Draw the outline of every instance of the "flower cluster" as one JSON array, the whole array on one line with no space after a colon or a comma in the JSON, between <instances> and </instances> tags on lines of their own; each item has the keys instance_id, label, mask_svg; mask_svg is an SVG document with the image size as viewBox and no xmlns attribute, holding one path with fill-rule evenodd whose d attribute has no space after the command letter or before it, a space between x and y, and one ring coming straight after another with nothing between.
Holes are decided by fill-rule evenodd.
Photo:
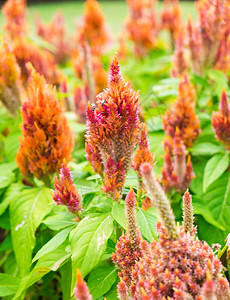
<instances>
[{"instance_id":1,"label":"flower cluster","mask_svg":"<svg viewBox=\"0 0 230 300\"><path fill-rule=\"evenodd\" d=\"M118 275L121 281L118 285L118 290L125 286L125 289L131 288L134 293L135 286L131 285L132 269L137 261L142 257L144 253L143 249L149 246L147 243L141 236L137 221L135 209L136 200L134 192L131 187L130 190L126 197L125 202L125 212L127 223L127 229L126 233L122 235L116 245L116 252L112 256L113 261L116 266L120 271Z\"/></svg>"},{"instance_id":2,"label":"flower cluster","mask_svg":"<svg viewBox=\"0 0 230 300\"><path fill-rule=\"evenodd\" d=\"M0 100L10 113L13 115L18 111L20 104L20 80L19 82L20 74L20 69L16 62L16 60L9 46L6 42L3 42L1 46L0 53Z\"/></svg>"},{"instance_id":3,"label":"flower cluster","mask_svg":"<svg viewBox=\"0 0 230 300\"><path fill-rule=\"evenodd\" d=\"M83 21L81 25L79 26L77 39L78 43L82 44L82 38L87 40L92 50L93 54L100 55L105 52L104 51L110 40L109 36L108 31L105 24L105 18L102 11L100 6L97 0L87 0L85 3L85 8L84 12Z\"/></svg>"},{"instance_id":4,"label":"flower cluster","mask_svg":"<svg viewBox=\"0 0 230 300\"><path fill-rule=\"evenodd\" d=\"M132 166L132 167L135 171L137 173L138 179L138 191L143 190L143 184L141 176L140 167L142 163L146 162L152 164L154 163L154 154L152 154L149 148L148 136L147 135L146 126L147 125L143 124L141 133L138 144L139 144L137 151L133 159Z\"/></svg>"},{"instance_id":5,"label":"flower cluster","mask_svg":"<svg viewBox=\"0 0 230 300\"><path fill-rule=\"evenodd\" d=\"M177 225L168 200L152 171L152 166L146 163L141 166L141 170L145 185L150 197L157 209L161 220L157 223L157 228L159 235L159 241L154 240L149 244L141 245L137 243L139 253L141 253L128 269L130 278L126 282L121 276L121 280L118 286L118 295L121 300L133 299L162 300L160 299L185 300L194 299L198 300L205 299L218 299L216 300L230 299L230 291L228 281L221 274L222 265L219 259L215 256L213 251L206 242L202 242L195 236L196 230L193 226L192 204L191 197L187 191L184 196L184 218L182 226ZM128 258L125 257L125 247L120 247L121 241L118 242L117 250L122 250L122 254L119 253L118 257L123 258L122 263L116 264L121 273L127 270L127 264L128 260L135 252L128 252ZM132 218L135 219L135 211L134 209ZM207 298L208 295L214 298ZM133 242L132 247L135 247Z\"/></svg>"},{"instance_id":6,"label":"flower cluster","mask_svg":"<svg viewBox=\"0 0 230 300\"><path fill-rule=\"evenodd\" d=\"M103 189L111 196L115 199L119 199L122 194L125 176L131 165L132 155L139 136L140 128L140 123L138 115L138 93L133 90L128 82L126 83L121 76L119 63L116 56L111 65L107 89L97 96L97 107L88 105L87 114L86 152L87 158L93 167L95 172L97 172L101 175L103 182Z\"/></svg>"},{"instance_id":7,"label":"flower cluster","mask_svg":"<svg viewBox=\"0 0 230 300\"><path fill-rule=\"evenodd\" d=\"M186 74L180 79L178 91L178 96L176 100L168 110L163 118L163 127L166 133L172 138L174 138L176 131L177 126L180 131L181 137L186 147L191 147L194 141L198 136L200 132L200 128L199 121L195 113L194 107L195 105L195 89L190 83Z\"/></svg>"},{"instance_id":8,"label":"flower cluster","mask_svg":"<svg viewBox=\"0 0 230 300\"><path fill-rule=\"evenodd\" d=\"M76 279L77 277L76 285L74 289L74 296L75 296L77 300L92 300L92 297L89 292L88 287L87 287L85 282L83 281L82 276L79 269L77 269Z\"/></svg>"},{"instance_id":9,"label":"flower cluster","mask_svg":"<svg viewBox=\"0 0 230 300\"><path fill-rule=\"evenodd\" d=\"M26 66L30 74L30 79L27 88L27 99L22 104L21 112L22 120L22 131L24 139L21 139L19 148L16 159L21 172L24 176L29 177L32 175L47 182L50 177L53 173L58 172L64 159L69 162L74 143L73 140L73 135L69 126L60 102L58 101L55 88L47 84L44 77L36 72L29 62Z\"/></svg>"},{"instance_id":10,"label":"flower cluster","mask_svg":"<svg viewBox=\"0 0 230 300\"><path fill-rule=\"evenodd\" d=\"M58 68L54 58L52 54L47 51L41 49L36 45L29 41L25 38L18 38L13 40L13 52L16 58L17 62L20 67L21 71L21 77L25 86L27 83L29 74L25 64L30 61L38 73L44 76L48 83L59 86L63 80L63 76L61 72Z\"/></svg>"},{"instance_id":11,"label":"flower cluster","mask_svg":"<svg viewBox=\"0 0 230 300\"><path fill-rule=\"evenodd\" d=\"M45 40L47 41L55 47L55 58L58 63L65 63L70 57L73 47L72 43L71 42L71 38L66 35L66 30L65 26L64 15L61 13L56 13L54 16L52 21L48 24L43 24L39 16L36 17L36 28L37 34Z\"/></svg>"},{"instance_id":12,"label":"flower cluster","mask_svg":"<svg viewBox=\"0 0 230 300\"><path fill-rule=\"evenodd\" d=\"M230 150L230 108L226 92L224 90L221 95L221 99L219 105L219 111L215 112L212 113L212 115L211 122L217 139L224 144L227 150Z\"/></svg>"},{"instance_id":13,"label":"flower cluster","mask_svg":"<svg viewBox=\"0 0 230 300\"><path fill-rule=\"evenodd\" d=\"M187 34L186 38L189 52L191 69L195 73L201 76L206 68L215 68L222 71L227 74L230 65L229 44L229 40L228 38L230 33L229 28L230 5L228 1L212 0L214 1L204 0L199 0L196 4L198 16L198 22L193 26L189 18L187 25Z\"/></svg>"},{"instance_id":14,"label":"flower cluster","mask_svg":"<svg viewBox=\"0 0 230 300\"><path fill-rule=\"evenodd\" d=\"M156 40L158 32L156 21L155 10L154 5L154 1L144 0L138 0L134 1L128 0L127 1L129 8L129 16L126 22L126 34L129 40L131 40L134 44L134 51L137 55L141 57L145 55L150 51L155 48L156 44Z\"/></svg>"},{"instance_id":15,"label":"flower cluster","mask_svg":"<svg viewBox=\"0 0 230 300\"><path fill-rule=\"evenodd\" d=\"M181 27L182 28L178 29L178 33L176 37L175 38L175 49L174 54L172 58L173 67L172 72L171 71L173 77L178 77L176 76L182 75L186 72L188 67L187 64L185 57L184 38L185 36L183 28Z\"/></svg>"},{"instance_id":16,"label":"flower cluster","mask_svg":"<svg viewBox=\"0 0 230 300\"><path fill-rule=\"evenodd\" d=\"M171 39L171 43L174 48L175 43L175 39L178 35L178 29L179 31L182 23L181 16L181 8L178 0L164 0L163 6L163 10L161 16L161 25L162 29L166 29L169 31Z\"/></svg>"},{"instance_id":17,"label":"flower cluster","mask_svg":"<svg viewBox=\"0 0 230 300\"><path fill-rule=\"evenodd\" d=\"M70 170L67 166L68 165L64 162L61 169L60 168L59 181L57 177L54 178L54 185L55 189L52 193L53 199L58 205L65 205L71 213L76 214L80 211L81 207L81 197L78 192L78 191L75 186L71 177Z\"/></svg>"},{"instance_id":18,"label":"flower cluster","mask_svg":"<svg viewBox=\"0 0 230 300\"><path fill-rule=\"evenodd\" d=\"M4 15L6 19L6 24L4 28L8 33L10 38L13 39L16 37L20 36L24 36L27 30L26 13L26 0L8 0L4 5L2 8L2 12Z\"/></svg>"},{"instance_id":19,"label":"flower cluster","mask_svg":"<svg viewBox=\"0 0 230 300\"><path fill-rule=\"evenodd\" d=\"M162 176L161 181L165 192L169 192L173 186L177 192L184 192L191 182L194 177L193 169L192 164L190 157L189 156L186 163L186 150L183 142L181 138L179 129L177 128L175 135L173 139L166 139L164 142L165 155L164 158L164 165L162 169Z\"/></svg>"}]
</instances>

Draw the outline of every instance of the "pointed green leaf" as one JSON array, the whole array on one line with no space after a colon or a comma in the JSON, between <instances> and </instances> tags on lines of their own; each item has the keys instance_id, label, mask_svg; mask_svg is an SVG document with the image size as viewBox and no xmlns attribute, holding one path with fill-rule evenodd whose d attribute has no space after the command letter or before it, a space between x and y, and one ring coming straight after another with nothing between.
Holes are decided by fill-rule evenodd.
<instances>
[{"instance_id":1,"label":"pointed green leaf","mask_svg":"<svg viewBox=\"0 0 230 300\"><path fill-rule=\"evenodd\" d=\"M142 209L138 207L137 214L137 218L139 226L140 226L141 234L150 241L153 239L157 240L158 236L156 228L157 218L156 216L149 212Z\"/></svg>"},{"instance_id":2,"label":"pointed green leaf","mask_svg":"<svg viewBox=\"0 0 230 300\"><path fill-rule=\"evenodd\" d=\"M101 266L96 268L90 273L87 285L89 289L90 293L94 299L98 298L102 296L109 291L112 286L115 282L117 278L117 271L115 267L107 266Z\"/></svg>"},{"instance_id":3,"label":"pointed green leaf","mask_svg":"<svg viewBox=\"0 0 230 300\"><path fill-rule=\"evenodd\" d=\"M1 274L0 272L0 297L2 297L12 295L16 293L20 282L20 279L17 278L11 275L5 274Z\"/></svg>"},{"instance_id":4,"label":"pointed green leaf","mask_svg":"<svg viewBox=\"0 0 230 300\"><path fill-rule=\"evenodd\" d=\"M51 211L53 202L51 196L50 189L46 188L32 188L27 190L23 190L11 203L10 208L11 231L14 250L18 266L22 277L29 273L31 261L32 252L35 245L35 232L38 227L41 223L45 216Z\"/></svg>"},{"instance_id":5,"label":"pointed green leaf","mask_svg":"<svg viewBox=\"0 0 230 300\"><path fill-rule=\"evenodd\" d=\"M115 203L115 204L112 209L112 215L113 217L117 222L119 224L125 229L127 228L127 224L125 214L125 210L124 205L122 205L119 203Z\"/></svg>"},{"instance_id":6,"label":"pointed green leaf","mask_svg":"<svg viewBox=\"0 0 230 300\"><path fill-rule=\"evenodd\" d=\"M73 290L75 284L76 278L76 269L79 267L83 277L85 277L99 262L106 249L108 239L112 233L113 229L113 219L110 213L100 215L102 214L95 214L92 216L88 216L81 220L77 227L71 231L70 236L70 242L72 253L72 285L71 290Z\"/></svg>"},{"instance_id":7,"label":"pointed green leaf","mask_svg":"<svg viewBox=\"0 0 230 300\"><path fill-rule=\"evenodd\" d=\"M203 189L203 190L205 193L207 189L210 184L211 184L221 176L225 171L229 165L229 156L226 152L226 154L217 154L210 159L207 163L204 170Z\"/></svg>"},{"instance_id":8,"label":"pointed green leaf","mask_svg":"<svg viewBox=\"0 0 230 300\"><path fill-rule=\"evenodd\" d=\"M50 241L45 244L37 253L34 258L33 257L32 263L34 262L43 256L50 252L54 250L59 246L66 240L68 235L72 228L73 227L68 227L55 235L54 237L50 239Z\"/></svg>"}]
</instances>

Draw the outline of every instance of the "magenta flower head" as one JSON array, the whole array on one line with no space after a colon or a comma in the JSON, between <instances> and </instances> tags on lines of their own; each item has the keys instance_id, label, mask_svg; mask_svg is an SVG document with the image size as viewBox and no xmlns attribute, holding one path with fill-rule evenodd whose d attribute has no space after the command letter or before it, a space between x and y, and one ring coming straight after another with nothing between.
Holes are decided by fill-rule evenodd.
<instances>
[{"instance_id":1,"label":"magenta flower head","mask_svg":"<svg viewBox=\"0 0 230 300\"><path fill-rule=\"evenodd\" d=\"M107 89L97 96L96 106L89 105L87 111L87 122L86 145L86 156L96 172L101 176L103 183L103 190L115 200L119 200L123 192L123 187L126 175L131 166L132 157L135 145L136 145L140 131L140 123L138 113L138 93L132 89L130 83L124 81L121 75L119 63L116 55L111 65Z\"/></svg>"},{"instance_id":2,"label":"magenta flower head","mask_svg":"<svg viewBox=\"0 0 230 300\"><path fill-rule=\"evenodd\" d=\"M79 269L77 269L77 273L76 275L77 279L75 288L74 289L74 294L77 300L92 300L92 296L90 294L87 286L85 282L83 281L81 273Z\"/></svg>"},{"instance_id":3,"label":"magenta flower head","mask_svg":"<svg viewBox=\"0 0 230 300\"><path fill-rule=\"evenodd\" d=\"M58 205L65 205L71 213L77 215L78 213L81 209L81 197L76 188L71 177L70 170L67 166L68 165L64 162L61 169L60 168L59 181L57 177L55 177L54 181L54 185L55 189L52 193L53 199Z\"/></svg>"},{"instance_id":4,"label":"magenta flower head","mask_svg":"<svg viewBox=\"0 0 230 300\"><path fill-rule=\"evenodd\" d=\"M214 131L217 139L224 144L227 150L230 150L230 108L226 92L225 93L224 89L221 95L221 99L219 105L219 111L215 112L212 113L212 117L211 120Z\"/></svg>"}]
</instances>

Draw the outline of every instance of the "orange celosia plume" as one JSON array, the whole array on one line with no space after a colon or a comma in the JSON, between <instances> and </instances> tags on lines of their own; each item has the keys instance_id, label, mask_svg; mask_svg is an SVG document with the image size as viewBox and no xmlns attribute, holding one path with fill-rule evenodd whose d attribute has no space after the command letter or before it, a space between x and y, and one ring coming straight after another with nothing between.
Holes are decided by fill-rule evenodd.
<instances>
[{"instance_id":1,"label":"orange celosia plume","mask_svg":"<svg viewBox=\"0 0 230 300\"><path fill-rule=\"evenodd\" d=\"M126 173L130 169L132 156L138 137L140 130L140 123L138 115L138 93L133 90L129 83L125 83L121 75L117 57L115 57L111 65L109 79L107 89L97 96L97 107L88 106L87 115L87 124L86 145L87 157L96 172L102 176L104 191L116 199L121 198Z\"/></svg>"},{"instance_id":2,"label":"orange celosia plume","mask_svg":"<svg viewBox=\"0 0 230 300\"><path fill-rule=\"evenodd\" d=\"M0 53L0 100L10 113L14 115L19 108L21 102L20 101L20 69L16 62L16 59L9 46L5 41L1 46Z\"/></svg>"},{"instance_id":3,"label":"orange celosia plume","mask_svg":"<svg viewBox=\"0 0 230 300\"><path fill-rule=\"evenodd\" d=\"M26 62L31 62L38 73L44 76L48 83L58 85L63 81L63 76L61 72L58 68L54 58L52 54L40 48L36 45L29 41L24 38L18 38L13 41L13 52L19 65L21 69L21 74L24 85L26 85L28 78L28 71L26 67Z\"/></svg>"},{"instance_id":4,"label":"orange celosia plume","mask_svg":"<svg viewBox=\"0 0 230 300\"><path fill-rule=\"evenodd\" d=\"M125 27L127 38L134 43L134 51L136 55L141 57L146 55L150 51L155 48L156 44L156 40L158 32L158 27L156 23L155 9L154 7L155 1L141 0L127 0L129 8L129 16L126 22L126 29Z\"/></svg>"},{"instance_id":5,"label":"orange celosia plume","mask_svg":"<svg viewBox=\"0 0 230 300\"><path fill-rule=\"evenodd\" d=\"M77 40L81 45L82 41L82 37L87 40L94 54L100 55L105 51L105 47L106 47L110 39L108 33L105 22L105 18L101 8L97 0L87 0L85 3L85 8L84 12L83 21L79 28L78 29L78 33Z\"/></svg>"},{"instance_id":6,"label":"orange celosia plume","mask_svg":"<svg viewBox=\"0 0 230 300\"><path fill-rule=\"evenodd\" d=\"M225 91L223 91L221 97L221 99L219 105L219 111L215 112L212 113L212 115L211 122L217 139L224 144L227 150L230 150L230 106L228 100L227 95Z\"/></svg>"},{"instance_id":7,"label":"orange celosia plume","mask_svg":"<svg viewBox=\"0 0 230 300\"><path fill-rule=\"evenodd\" d=\"M179 85L178 92L178 96L176 100L172 105L167 111L162 121L163 123L163 127L165 131L170 137L174 138L177 126L180 131L181 137L186 147L191 147L194 141L200 133L200 129L199 120L196 115L194 110L195 102L195 89L190 83L186 74L181 78Z\"/></svg>"},{"instance_id":8,"label":"orange celosia plume","mask_svg":"<svg viewBox=\"0 0 230 300\"><path fill-rule=\"evenodd\" d=\"M36 26L37 34L50 43L55 47L55 58L58 63L64 63L70 58L73 47L72 39L68 36L67 36L65 24L64 15L61 13L56 13L54 16L52 21L48 24L43 24L39 16L37 16L35 20L36 22Z\"/></svg>"},{"instance_id":9,"label":"orange celosia plume","mask_svg":"<svg viewBox=\"0 0 230 300\"><path fill-rule=\"evenodd\" d=\"M27 29L26 14L26 0L8 0L4 5L2 8L2 11L5 16L6 22L6 24L4 28L8 33L10 38L13 39L16 37L25 35Z\"/></svg>"},{"instance_id":10,"label":"orange celosia plume","mask_svg":"<svg viewBox=\"0 0 230 300\"><path fill-rule=\"evenodd\" d=\"M30 78L27 89L27 100L23 102L21 110L22 120L22 127L23 139L20 140L20 147L17 154L17 163L22 174L27 177L33 175L39 179L43 179L45 181L51 175L59 170L64 159L69 162L71 156L71 152L74 144L73 139L73 134L68 124L62 107L57 98L56 91L51 85L46 84L44 77L37 73L34 69L31 64L27 64L27 68L30 74Z\"/></svg>"}]
</instances>

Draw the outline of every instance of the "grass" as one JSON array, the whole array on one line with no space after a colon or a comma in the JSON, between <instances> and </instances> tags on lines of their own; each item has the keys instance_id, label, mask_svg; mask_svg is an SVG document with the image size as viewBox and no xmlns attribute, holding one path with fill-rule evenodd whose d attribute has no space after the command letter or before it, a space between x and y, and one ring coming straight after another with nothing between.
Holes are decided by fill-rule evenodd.
<instances>
[{"instance_id":1,"label":"grass","mask_svg":"<svg viewBox=\"0 0 230 300\"><path fill-rule=\"evenodd\" d=\"M82 14L84 7L84 1L79 2L67 1L55 3L46 3L30 5L28 9L28 19L30 26L30 35L33 35L35 31L34 22L34 16L39 12L43 21L47 22L51 19L53 14L57 11L61 11L65 14L67 28L70 33L74 33L76 25L77 19L79 22L79 19ZM109 25L110 29L114 36L118 36L122 30L122 26L126 17L128 13L128 9L125 1L104 1L100 2L100 3ZM194 3L186 2L181 1L183 12L183 18L185 22L189 13L193 18L196 14L194 6ZM0 27L1 29L4 23L4 19L2 15L0 17ZM159 12L163 3L159 3L157 8Z\"/></svg>"}]
</instances>

